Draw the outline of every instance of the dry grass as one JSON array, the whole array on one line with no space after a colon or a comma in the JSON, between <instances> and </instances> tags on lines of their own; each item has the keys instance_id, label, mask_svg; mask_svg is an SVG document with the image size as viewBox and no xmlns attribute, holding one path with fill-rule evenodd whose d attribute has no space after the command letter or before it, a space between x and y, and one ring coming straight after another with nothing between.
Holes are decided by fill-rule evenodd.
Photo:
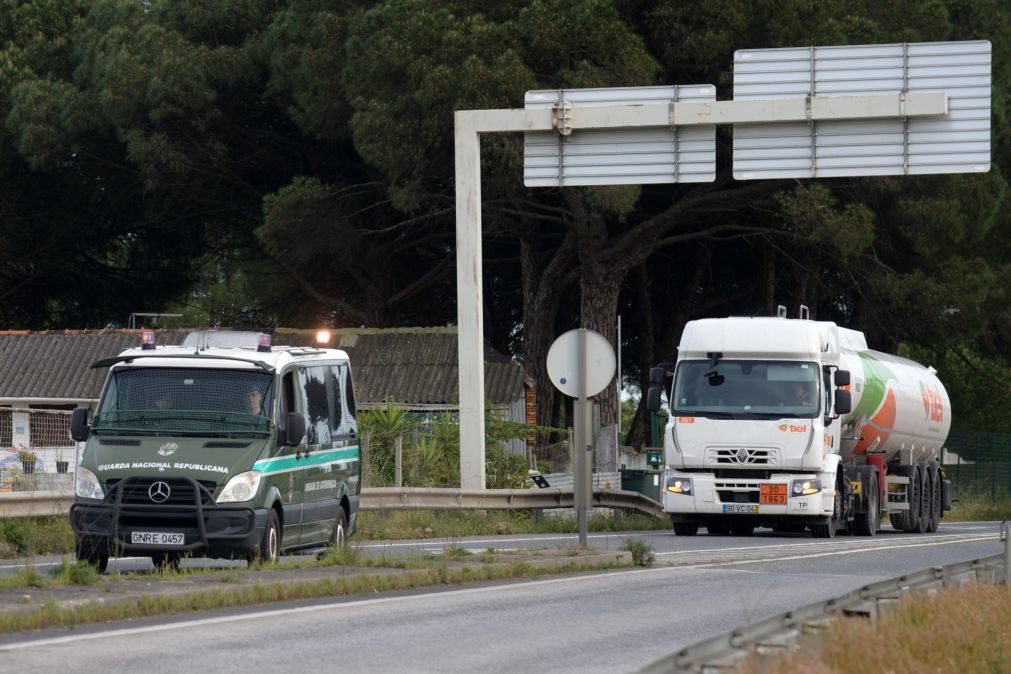
<instances>
[{"instance_id":1,"label":"dry grass","mask_svg":"<svg viewBox=\"0 0 1011 674\"><path fill-rule=\"evenodd\" d=\"M1011 589L1002 585L972 584L961 590L944 590L933 596L917 595L904 599L895 612L881 617L876 627L863 618L845 618L836 622L822 639L820 653L796 652L768 658L754 657L736 669L739 674L767 674L787 672L823 674L1005 674L1011 671Z\"/></svg>"}]
</instances>

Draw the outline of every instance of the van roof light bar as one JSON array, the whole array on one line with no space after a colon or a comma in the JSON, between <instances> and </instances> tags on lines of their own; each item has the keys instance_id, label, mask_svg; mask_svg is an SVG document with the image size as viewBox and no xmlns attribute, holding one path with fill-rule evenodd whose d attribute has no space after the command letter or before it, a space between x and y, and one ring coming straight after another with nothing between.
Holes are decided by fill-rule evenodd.
<instances>
[{"instance_id":1,"label":"van roof light bar","mask_svg":"<svg viewBox=\"0 0 1011 674\"><path fill-rule=\"evenodd\" d=\"M141 346L142 350L152 350L156 348L156 336L153 330L144 330L142 333L142 344Z\"/></svg>"},{"instance_id":2,"label":"van roof light bar","mask_svg":"<svg viewBox=\"0 0 1011 674\"><path fill-rule=\"evenodd\" d=\"M257 348L257 352L270 352L272 343L271 335L268 333L261 333L259 337L259 342Z\"/></svg>"}]
</instances>

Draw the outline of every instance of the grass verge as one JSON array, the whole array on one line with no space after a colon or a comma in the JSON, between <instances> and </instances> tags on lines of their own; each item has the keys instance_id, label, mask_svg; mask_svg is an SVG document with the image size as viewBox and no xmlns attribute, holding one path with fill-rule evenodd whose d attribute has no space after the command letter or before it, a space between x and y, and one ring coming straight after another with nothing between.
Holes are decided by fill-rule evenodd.
<instances>
[{"instance_id":1,"label":"grass verge","mask_svg":"<svg viewBox=\"0 0 1011 674\"><path fill-rule=\"evenodd\" d=\"M843 618L836 621L820 639L820 652L794 652L772 657L753 656L737 667L736 674L768 674L786 672L808 672L814 674L922 674L992 674L998 672L1011 672L1011 589L1003 585L970 584L964 588L943 590L932 596L920 594L905 598L894 612L880 616L876 625L863 618Z\"/></svg>"},{"instance_id":2,"label":"grass verge","mask_svg":"<svg viewBox=\"0 0 1011 674\"><path fill-rule=\"evenodd\" d=\"M351 548L332 551L320 560L297 568L262 567L255 570L190 571L137 574L113 574L99 578L90 567L81 564L81 571L58 567L47 580L28 567L19 582L33 581L43 592L36 606L8 606L0 611L0 633L165 615L301 600L342 597L444 585L452 585L628 567L631 563L630 555L589 551L583 558L545 551L517 555L509 553L462 554L458 550L446 555L420 555L396 559L368 558ZM211 586L205 589L191 589L202 581ZM147 581L139 592L135 578ZM99 601L90 600L82 592L93 594ZM73 585L70 591L59 592Z\"/></svg>"}]
</instances>

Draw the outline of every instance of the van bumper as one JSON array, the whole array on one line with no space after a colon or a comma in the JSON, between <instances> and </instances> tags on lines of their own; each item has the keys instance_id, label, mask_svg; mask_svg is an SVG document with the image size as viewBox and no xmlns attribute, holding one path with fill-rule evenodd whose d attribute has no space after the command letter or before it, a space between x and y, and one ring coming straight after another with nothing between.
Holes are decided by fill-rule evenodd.
<instances>
[{"instance_id":1,"label":"van bumper","mask_svg":"<svg viewBox=\"0 0 1011 674\"><path fill-rule=\"evenodd\" d=\"M114 556L130 555L149 556L153 553L175 553L199 556L231 558L247 558L257 551L266 526L269 509L265 508L204 506L198 509L191 506L141 507L120 505L75 503L70 510L71 525L82 548ZM182 534L182 543L166 541L179 538ZM149 542L159 538L163 542Z\"/></svg>"}]
</instances>

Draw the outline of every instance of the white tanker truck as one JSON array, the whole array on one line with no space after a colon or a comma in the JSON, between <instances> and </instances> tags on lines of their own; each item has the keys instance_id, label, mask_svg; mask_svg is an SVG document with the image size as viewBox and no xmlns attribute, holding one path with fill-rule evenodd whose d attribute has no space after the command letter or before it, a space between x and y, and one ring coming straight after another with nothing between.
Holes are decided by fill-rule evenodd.
<instances>
[{"instance_id":1,"label":"white tanker truck","mask_svg":"<svg viewBox=\"0 0 1011 674\"><path fill-rule=\"evenodd\" d=\"M906 532L934 532L951 502L951 488L939 464L939 454L950 427L949 399L934 370L911 361L868 349L862 333L824 322L796 319L787 319L781 307L779 317L704 319L686 324L676 363L651 369L648 408L659 410L661 389L667 391L670 415L664 433L663 505L678 535L695 535L702 526L711 534L750 535L758 525L782 531L800 531L809 528L815 537L831 537L841 530L873 537L886 513L893 527Z\"/></svg>"}]
</instances>

